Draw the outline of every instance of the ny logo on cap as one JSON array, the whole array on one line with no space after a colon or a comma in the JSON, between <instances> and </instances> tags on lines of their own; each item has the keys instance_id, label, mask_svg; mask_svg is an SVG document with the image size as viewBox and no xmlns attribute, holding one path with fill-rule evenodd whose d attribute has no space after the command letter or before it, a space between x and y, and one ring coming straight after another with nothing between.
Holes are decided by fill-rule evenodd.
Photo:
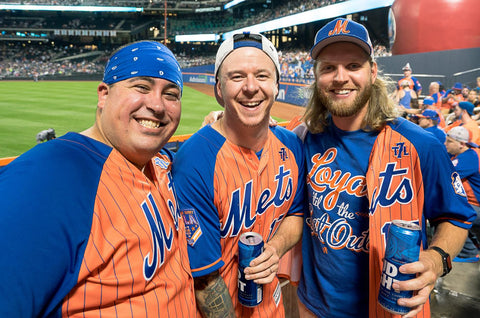
<instances>
[{"instance_id":1,"label":"ny logo on cap","mask_svg":"<svg viewBox=\"0 0 480 318\"><path fill-rule=\"evenodd\" d=\"M346 29L349 22L349 20L343 20L345 21L338 20L335 25L334 29L329 31L328 36L337 35L341 33L346 34L350 33L350 31Z\"/></svg>"}]
</instances>

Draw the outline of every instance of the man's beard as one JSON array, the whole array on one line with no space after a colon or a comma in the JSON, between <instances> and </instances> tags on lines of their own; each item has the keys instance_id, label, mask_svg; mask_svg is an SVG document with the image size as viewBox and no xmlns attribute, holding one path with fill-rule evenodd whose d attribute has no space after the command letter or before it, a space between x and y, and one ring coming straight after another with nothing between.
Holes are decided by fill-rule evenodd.
<instances>
[{"instance_id":1,"label":"man's beard","mask_svg":"<svg viewBox=\"0 0 480 318\"><path fill-rule=\"evenodd\" d=\"M361 90L359 90L357 95L352 102L344 101L334 101L326 94L322 91L317 89L318 95L318 99L321 105L324 105L329 112L334 116L339 117L348 117L352 116L356 114L365 107L371 96L372 92L372 85L369 81L368 85Z\"/></svg>"}]
</instances>

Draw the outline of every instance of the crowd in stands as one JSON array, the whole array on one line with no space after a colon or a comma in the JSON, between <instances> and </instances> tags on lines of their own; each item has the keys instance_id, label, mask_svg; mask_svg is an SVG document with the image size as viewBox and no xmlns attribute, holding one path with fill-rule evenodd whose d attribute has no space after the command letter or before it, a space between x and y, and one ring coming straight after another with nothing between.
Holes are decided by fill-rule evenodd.
<instances>
[{"instance_id":1,"label":"crowd in stands","mask_svg":"<svg viewBox=\"0 0 480 318\"><path fill-rule=\"evenodd\" d=\"M456 82L451 88L445 88L441 82L434 81L429 84L428 91L424 95L420 95L421 90L413 82L410 84L404 79L399 80L397 88L392 96L403 115L413 121L418 120L421 113L426 109L434 110L437 114L439 127L448 131L450 125L455 125L450 127L469 124L475 129L471 133L472 141L480 145L480 115L480 76L476 78L476 86L470 87L460 82ZM413 94L406 104L401 102L404 95L410 90Z\"/></svg>"},{"instance_id":2,"label":"crowd in stands","mask_svg":"<svg viewBox=\"0 0 480 318\"><path fill-rule=\"evenodd\" d=\"M235 14L235 20L232 14L223 15L218 12L207 12L200 14L192 14L190 17L186 16L181 19L169 21L169 28L175 35L182 34L202 32L208 30L214 32L219 31L227 31L244 27L251 25L257 24L293 14L318 8L345 1L346 0L314 0L306 2L302 0L292 0L283 2L279 4L273 3L271 7L256 6L254 10L251 6L247 6L240 12Z\"/></svg>"},{"instance_id":3,"label":"crowd in stands","mask_svg":"<svg viewBox=\"0 0 480 318\"><path fill-rule=\"evenodd\" d=\"M129 30L133 29L134 25L138 23L136 16L117 16L110 14L93 15L89 13L68 14L64 14L61 16L57 16L53 19L47 17L37 16L29 16L28 13L18 12L8 12L8 13L0 17L0 28L5 30L22 31L33 29L37 30L60 29L101 30ZM141 21L143 23L148 22L147 17Z\"/></svg>"},{"instance_id":4,"label":"crowd in stands","mask_svg":"<svg viewBox=\"0 0 480 318\"><path fill-rule=\"evenodd\" d=\"M0 62L0 78L4 78L33 77L34 73L41 77L47 75L70 75L76 73L81 73L94 74L102 71L109 52L105 52L101 55L89 59L81 58L62 61L55 61L64 57L73 56L88 52L84 47L71 45L69 46L53 46L48 43L41 45L36 44L28 45L25 43L18 43L13 46L8 47L2 54L4 59ZM279 58L282 72L281 76L283 82L308 83L313 79L313 64L308 51L293 50L291 51L279 51ZM186 69L197 66L214 64L215 59L215 55L208 55L196 54L192 55L184 54L176 54L182 68Z\"/></svg>"},{"instance_id":5,"label":"crowd in stands","mask_svg":"<svg viewBox=\"0 0 480 318\"><path fill-rule=\"evenodd\" d=\"M92 56L92 59L82 58L76 59L71 57L87 52L82 48L74 46L50 46L47 44L30 46L22 44L17 44L8 48L4 53L0 65L0 79L23 78L28 78L36 80L48 76L68 76L76 73L93 74L97 74L102 72L106 61L106 55L96 56ZM72 59L61 59L67 57Z\"/></svg>"}]
</instances>

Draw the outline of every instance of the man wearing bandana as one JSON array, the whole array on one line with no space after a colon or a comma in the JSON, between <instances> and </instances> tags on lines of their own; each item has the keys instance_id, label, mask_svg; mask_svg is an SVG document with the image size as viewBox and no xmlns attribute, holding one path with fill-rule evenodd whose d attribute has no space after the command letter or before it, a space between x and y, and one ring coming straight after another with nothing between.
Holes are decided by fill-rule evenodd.
<instances>
[{"instance_id":1,"label":"man wearing bandana","mask_svg":"<svg viewBox=\"0 0 480 318\"><path fill-rule=\"evenodd\" d=\"M106 67L103 80L97 87L98 99L95 124L81 133L70 132L49 142L40 144L23 154L0 172L0 240L4 254L0 259L0 317L68 317L72 316L103 317L193 317L195 313L195 300L188 258L184 223L177 206L175 190L170 173L172 154L163 147L176 130L180 117L183 81L179 65L171 52L159 42L141 41L122 47L113 54Z\"/></svg>"}]
</instances>

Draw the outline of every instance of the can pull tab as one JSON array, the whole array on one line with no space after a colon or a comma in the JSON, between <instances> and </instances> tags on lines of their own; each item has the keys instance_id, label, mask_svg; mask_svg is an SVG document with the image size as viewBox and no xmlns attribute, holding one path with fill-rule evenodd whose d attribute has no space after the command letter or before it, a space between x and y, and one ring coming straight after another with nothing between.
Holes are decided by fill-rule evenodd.
<instances>
[{"instance_id":1,"label":"can pull tab","mask_svg":"<svg viewBox=\"0 0 480 318\"><path fill-rule=\"evenodd\" d=\"M248 235L247 237L246 235L246 238L248 242L248 243L252 244L252 245L256 243L255 238L256 237L252 235Z\"/></svg>"}]
</instances>

